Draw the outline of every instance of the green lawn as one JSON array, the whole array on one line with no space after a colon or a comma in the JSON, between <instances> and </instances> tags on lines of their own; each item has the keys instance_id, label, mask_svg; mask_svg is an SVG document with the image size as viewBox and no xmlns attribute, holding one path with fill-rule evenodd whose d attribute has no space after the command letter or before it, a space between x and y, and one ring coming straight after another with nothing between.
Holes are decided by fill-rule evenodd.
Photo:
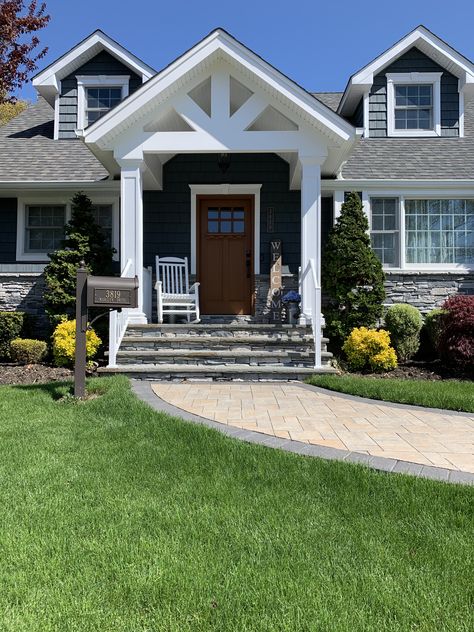
<instances>
[{"instance_id":1,"label":"green lawn","mask_svg":"<svg viewBox=\"0 0 474 632\"><path fill-rule=\"evenodd\" d=\"M0 387L0 631L5 632L185 632L189 631L248 632L371 632L420 632L471 631L474 627L474 546L474 488L375 472L360 466L306 458L232 440L216 432L153 412L132 395L123 377L91 381L92 388L105 390L104 396L81 404L56 402L66 386Z\"/></svg>"},{"instance_id":2,"label":"green lawn","mask_svg":"<svg viewBox=\"0 0 474 632\"><path fill-rule=\"evenodd\" d=\"M345 376L316 375L307 380L310 384L336 391L368 398L386 401L459 411L474 412L474 381L459 381L453 380L441 381L378 378L370 376L365 377L344 375Z\"/></svg>"}]
</instances>

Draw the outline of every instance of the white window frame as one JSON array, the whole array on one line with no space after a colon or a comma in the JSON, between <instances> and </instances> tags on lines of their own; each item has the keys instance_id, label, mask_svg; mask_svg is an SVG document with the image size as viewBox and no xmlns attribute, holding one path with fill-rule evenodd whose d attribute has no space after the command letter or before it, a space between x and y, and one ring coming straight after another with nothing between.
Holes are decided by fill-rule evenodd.
<instances>
[{"instance_id":1,"label":"white window frame","mask_svg":"<svg viewBox=\"0 0 474 632\"><path fill-rule=\"evenodd\" d=\"M17 229L16 262L34 262L39 263L50 261L46 253L34 253L26 251L26 210L28 206L65 206L65 224L71 219L71 194L54 197L44 197L18 198L17 205ZM117 251L114 255L114 261L119 261L120 230L119 197L111 197L89 196L94 205L107 205L112 206L112 246Z\"/></svg>"},{"instance_id":2,"label":"white window frame","mask_svg":"<svg viewBox=\"0 0 474 632\"><path fill-rule=\"evenodd\" d=\"M387 130L388 136L395 137L426 137L441 136L441 80L442 72L432 73L426 73L412 72L410 73L387 73ZM395 86L400 84L406 85L408 84L421 85L425 84L432 85L432 89L433 101L432 105L433 123L433 129L429 130L419 129L401 130L395 128Z\"/></svg>"},{"instance_id":3,"label":"white window frame","mask_svg":"<svg viewBox=\"0 0 474 632\"><path fill-rule=\"evenodd\" d=\"M373 234L393 234L395 242L394 250L395 252L395 258L398 263L395 265L383 264L384 270L390 270L399 269L401 264L401 251L400 244L401 238L400 231L401 219L400 196L388 195L370 195L369 200L369 217L370 237ZM372 204L373 199L395 200L396 204L395 217L395 228L392 230L377 230L373 229L373 221L372 217L373 213Z\"/></svg>"},{"instance_id":4,"label":"white window frame","mask_svg":"<svg viewBox=\"0 0 474 632\"><path fill-rule=\"evenodd\" d=\"M121 100L125 99L129 94L129 87L130 75L77 75L78 104L77 111L77 130L84 130L87 124L86 119L86 104L87 106L86 91L89 88L121 88Z\"/></svg>"},{"instance_id":5,"label":"white window frame","mask_svg":"<svg viewBox=\"0 0 474 632\"><path fill-rule=\"evenodd\" d=\"M405 241L405 201L418 199L425 200L457 199L474 200L474 192L465 190L439 191L420 190L412 191L400 191L384 189L369 189L363 192L363 197L369 200L370 210L369 216L371 220L372 212L370 198L393 198L398 199L398 206L399 210L398 221L399 238L398 243L399 252L398 253L399 267L394 267L383 265L384 271L388 273L406 272L447 273L472 273L474 270L474 266L469 264L451 264L447 263L439 264L410 264L406 263Z\"/></svg>"}]
</instances>

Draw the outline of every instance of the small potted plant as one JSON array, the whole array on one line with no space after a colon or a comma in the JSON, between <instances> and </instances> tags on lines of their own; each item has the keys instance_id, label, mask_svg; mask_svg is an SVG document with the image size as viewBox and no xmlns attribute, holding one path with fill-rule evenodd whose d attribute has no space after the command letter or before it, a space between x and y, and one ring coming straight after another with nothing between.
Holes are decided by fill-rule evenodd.
<instances>
[{"instance_id":1,"label":"small potted plant","mask_svg":"<svg viewBox=\"0 0 474 632\"><path fill-rule=\"evenodd\" d=\"M282 299L282 303L286 306L287 316L288 323L294 325L298 323L298 318L300 313L300 309L299 305L301 300L301 297L299 293L293 290L291 290L285 294Z\"/></svg>"}]
</instances>

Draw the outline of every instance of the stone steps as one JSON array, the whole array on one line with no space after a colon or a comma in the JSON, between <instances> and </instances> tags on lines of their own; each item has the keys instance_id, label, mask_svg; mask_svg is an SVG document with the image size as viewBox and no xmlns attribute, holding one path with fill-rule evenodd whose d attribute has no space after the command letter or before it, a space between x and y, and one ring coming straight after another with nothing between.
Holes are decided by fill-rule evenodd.
<instances>
[{"instance_id":1,"label":"stone steps","mask_svg":"<svg viewBox=\"0 0 474 632\"><path fill-rule=\"evenodd\" d=\"M114 374L118 373L125 374L132 379L164 381L181 381L185 380L208 381L220 380L225 381L237 380L242 381L279 381L302 380L316 373L336 373L335 369L329 366L323 368L317 371L311 368L303 367L271 366L267 367L261 366L236 365L232 366L222 365L211 366L199 365L193 366L172 364L155 366L130 364L119 366L115 368L99 368L99 374Z\"/></svg>"},{"instance_id":2,"label":"stone steps","mask_svg":"<svg viewBox=\"0 0 474 632\"><path fill-rule=\"evenodd\" d=\"M117 356L117 367L101 369L103 373L123 373L141 379L172 380L196 379L243 380L287 380L302 379L314 373L314 345L311 327L300 326L242 323L223 324L209 323L208 324L136 325L128 327ZM322 354L323 372L334 372L330 364L332 356L327 350L327 339L322 340Z\"/></svg>"},{"instance_id":3,"label":"stone steps","mask_svg":"<svg viewBox=\"0 0 474 632\"><path fill-rule=\"evenodd\" d=\"M285 366L314 367L314 352L307 350L281 350L227 349L202 349L202 344L200 349L170 349L120 350L117 357L117 361L119 365L132 364L138 364L159 365L163 364L190 365L208 365L212 366L244 364L250 366L266 366L270 365ZM333 355L324 351L322 355L324 359L330 359Z\"/></svg>"}]
</instances>

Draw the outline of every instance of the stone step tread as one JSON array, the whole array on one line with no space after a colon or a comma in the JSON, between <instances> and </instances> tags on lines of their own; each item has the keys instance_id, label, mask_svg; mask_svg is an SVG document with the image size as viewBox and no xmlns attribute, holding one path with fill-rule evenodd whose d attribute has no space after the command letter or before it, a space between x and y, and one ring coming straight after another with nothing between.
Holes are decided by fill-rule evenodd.
<instances>
[{"instance_id":1,"label":"stone step tread","mask_svg":"<svg viewBox=\"0 0 474 632\"><path fill-rule=\"evenodd\" d=\"M117 357L194 357L240 357L265 358L310 357L314 356L314 350L305 351L281 350L277 351L247 350L216 350L206 349L202 350L184 349L132 350L119 350ZM332 353L324 351L321 355L326 358L332 358Z\"/></svg>"},{"instance_id":2,"label":"stone step tread","mask_svg":"<svg viewBox=\"0 0 474 632\"><path fill-rule=\"evenodd\" d=\"M306 343L312 345L313 343L313 337L309 336L281 338L266 336L207 336L203 337L196 335L159 336L155 337L151 336L135 336L125 335L122 341L123 345L127 344L150 343L170 343L175 342L176 344L187 343L198 343L210 346L214 344L277 344L281 345ZM322 339L322 344L327 344L328 340Z\"/></svg>"},{"instance_id":3,"label":"stone step tread","mask_svg":"<svg viewBox=\"0 0 474 632\"><path fill-rule=\"evenodd\" d=\"M155 330L180 330L184 329L207 330L211 329L230 330L259 330L266 329L275 331L278 330L312 331L311 326L303 325L276 324L270 323L244 323L240 324L236 323L229 324L221 323L199 323L195 324L191 323L169 324L148 323L148 324L137 325L133 324L128 326L128 330L144 331Z\"/></svg>"},{"instance_id":4,"label":"stone step tread","mask_svg":"<svg viewBox=\"0 0 474 632\"><path fill-rule=\"evenodd\" d=\"M238 374L243 375L247 374L274 375L311 375L317 373L336 373L337 371L331 366L324 366L317 370L310 367L304 367L278 366L274 365L268 366L253 366L236 364L232 365L179 365L172 364L152 365L138 365L128 364L115 367L99 367L98 373L115 373L170 374L178 375L187 374L206 374L211 376L214 374Z\"/></svg>"}]
</instances>

